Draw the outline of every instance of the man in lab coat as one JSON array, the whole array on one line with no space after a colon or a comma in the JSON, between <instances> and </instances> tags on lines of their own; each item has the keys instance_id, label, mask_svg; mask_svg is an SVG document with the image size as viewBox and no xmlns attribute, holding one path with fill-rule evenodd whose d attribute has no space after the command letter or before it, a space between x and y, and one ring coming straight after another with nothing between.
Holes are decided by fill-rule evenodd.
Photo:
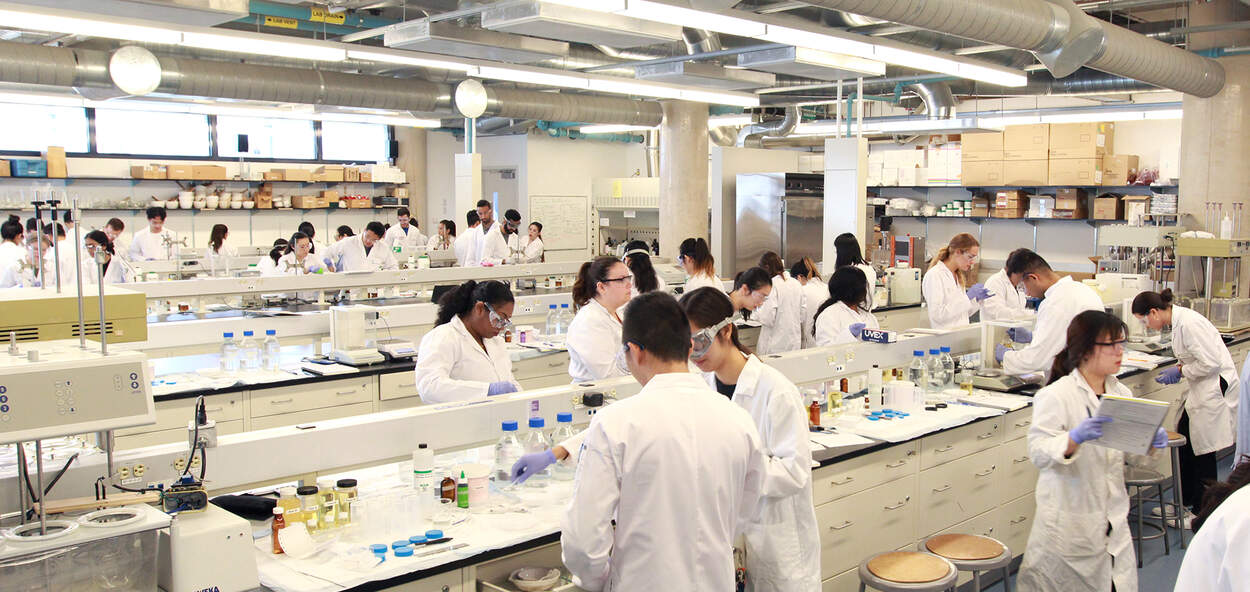
<instances>
[{"instance_id":1,"label":"man in lab coat","mask_svg":"<svg viewBox=\"0 0 1250 592\"><path fill-rule=\"evenodd\" d=\"M453 250L457 260L457 265L462 267L467 266L471 266L469 261L472 261L476 246L476 233L477 229L480 224L480 219L475 209L469 210L466 214L466 225L465 230L458 235L453 245Z\"/></svg>"},{"instance_id":2,"label":"man in lab coat","mask_svg":"<svg viewBox=\"0 0 1250 592\"><path fill-rule=\"evenodd\" d=\"M990 291L991 295L981 302L981 321L1013 321L1028 320L1032 318L1034 312L1027 308L1026 302L1027 298L1023 291L1019 289L1017 285L1012 284L1005 268L992 275L985 283L985 288Z\"/></svg>"},{"instance_id":3,"label":"man in lab coat","mask_svg":"<svg viewBox=\"0 0 1250 592\"><path fill-rule=\"evenodd\" d=\"M360 235L348 237L328 247L323 259L328 263L333 264L334 269L345 272L362 271L397 270L399 265L382 239L386 231L380 222L374 221L369 223Z\"/></svg>"},{"instance_id":4,"label":"man in lab coat","mask_svg":"<svg viewBox=\"0 0 1250 592\"><path fill-rule=\"evenodd\" d=\"M398 223L390 227L385 233L385 242L388 247L393 250L395 246L414 247L425 247L428 239L420 230L417 221L411 217L410 210L405 207L400 207L396 213Z\"/></svg>"},{"instance_id":5,"label":"man in lab coat","mask_svg":"<svg viewBox=\"0 0 1250 592\"><path fill-rule=\"evenodd\" d=\"M504 221L501 231L504 237L509 253L507 259L507 263L520 263L523 259L523 250L520 244L520 240L519 229L521 221L521 215L516 209L507 209L504 215Z\"/></svg>"},{"instance_id":6,"label":"man in lab coat","mask_svg":"<svg viewBox=\"0 0 1250 592\"><path fill-rule=\"evenodd\" d=\"M128 259L129 253L129 245L124 241L123 234L125 227L125 223L120 219L115 217L109 219L101 230L104 232L111 242L114 248L114 256Z\"/></svg>"},{"instance_id":7,"label":"man in lab coat","mask_svg":"<svg viewBox=\"0 0 1250 592\"><path fill-rule=\"evenodd\" d=\"M688 363L691 335L685 314L671 295L652 291L631 300L625 312L622 334L629 370L643 387L640 393L604 408L593 417L581 449L571 504L562 521L562 557L577 586L587 591L678 590L689 592L734 590L733 541L756 512L766 460L757 431L748 413L714 390L697 374L689 373Z\"/></svg>"},{"instance_id":8,"label":"man in lab coat","mask_svg":"<svg viewBox=\"0 0 1250 592\"><path fill-rule=\"evenodd\" d=\"M44 232L49 243L55 245L44 252L45 264L45 276L42 286L55 289L58 285L58 269L59 271L59 284L62 289L69 288L76 285L76 275L79 264L73 242L68 240L64 226L59 223L44 225Z\"/></svg>"},{"instance_id":9,"label":"man in lab coat","mask_svg":"<svg viewBox=\"0 0 1250 592\"><path fill-rule=\"evenodd\" d=\"M1018 375L1049 371L1056 355L1065 347L1067 330L1073 318L1087 310L1102 311L1104 307L1100 296L1091 288L1066 276L1060 277L1040 255L1028 249L1017 249L1008 256L1005 268L1011 286L1023 284L1029 297L1044 298L1039 306L1034 332L1024 328L1012 328L1008 332L1014 342L1028 344L1023 349L1009 350L1001 344L996 345L995 356L1007 374Z\"/></svg>"},{"instance_id":10,"label":"man in lab coat","mask_svg":"<svg viewBox=\"0 0 1250 592\"><path fill-rule=\"evenodd\" d=\"M22 287L22 269L27 257L27 252L24 246L24 228L19 220L9 219L0 225L0 277L0 288Z\"/></svg>"},{"instance_id":11,"label":"man in lab coat","mask_svg":"<svg viewBox=\"0 0 1250 592\"><path fill-rule=\"evenodd\" d=\"M469 266L494 265L502 264L507 258L509 254L506 240L503 235L501 227L493 220L493 208L489 201L479 199L476 208L481 223L472 233L475 239L474 256L468 264Z\"/></svg>"},{"instance_id":12,"label":"man in lab coat","mask_svg":"<svg viewBox=\"0 0 1250 592\"><path fill-rule=\"evenodd\" d=\"M131 261L167 260L171 258L172 249L170 245L176 241L176 236L174 232L163 227L167 216L165 208L154 206L146 209L146 215L149 226L136 232L133 237L132 242L128 250L128 254Z\"/></svg>"}]
</instances>

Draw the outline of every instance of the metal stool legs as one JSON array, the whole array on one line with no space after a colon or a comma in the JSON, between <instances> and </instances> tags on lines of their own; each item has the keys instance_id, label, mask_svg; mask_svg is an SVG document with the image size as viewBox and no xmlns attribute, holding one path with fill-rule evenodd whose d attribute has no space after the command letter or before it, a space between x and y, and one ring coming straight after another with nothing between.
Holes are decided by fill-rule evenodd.
<instances>
[{"instance_id":1,"label":"metal stool legs","mask_svg":"<svg viewBox=\"0 0 1250 592\"><path fill-rule=\"evenodd\" d=\"M1184 521L1185 509L1183 499L1183 492L1180 474L1179 448L1187 444L1187 438L1179 434L1169 433L1169 447L1172 477L1172 505L1175 509L1180 549L1186 549ZM1166 520L1166 508L1161 503L1161 512Z\"/></svg>"}]
</instances>

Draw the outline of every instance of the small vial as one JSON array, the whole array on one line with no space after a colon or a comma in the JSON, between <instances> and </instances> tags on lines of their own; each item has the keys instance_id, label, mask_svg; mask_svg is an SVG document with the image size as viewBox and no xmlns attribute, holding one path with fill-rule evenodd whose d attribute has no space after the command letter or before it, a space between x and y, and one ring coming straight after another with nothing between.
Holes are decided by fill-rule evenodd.
<instances>
[{"instance_id":1,"label":"small vial","mask_svg":"<svg viewBox=\"0 0 1250 592\"><path fill-rule=\"evenodd\" d=\"M273 554L283 554L284 552L280 545L279 538L279 531L286 527L284 512L284 508L280 506L275 506L272 511L273 516L271 536L272 540L272 550Z\"/></svg>"},{"instance_id":2,"label":"small vial","mask_svg":"<svg viewBox=\"0 0 1250 592\"><path fill-rule=\"evenodd\" d=\"M456 498L458 507L466 509L469 508L469 495L467 479L464 471L461 471L460 479L456 487Z\"/></svg>"}]
</instances>

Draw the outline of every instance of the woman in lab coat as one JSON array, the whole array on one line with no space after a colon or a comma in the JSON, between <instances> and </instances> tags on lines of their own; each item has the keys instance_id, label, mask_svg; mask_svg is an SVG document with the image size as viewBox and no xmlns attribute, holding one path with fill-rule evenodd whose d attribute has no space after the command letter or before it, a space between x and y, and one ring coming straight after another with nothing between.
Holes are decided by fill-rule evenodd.
<instances>
[{"instance_id":1,"label":"woman in lab coat","mask_svg":"<svg viewBox=\"0 0 1250 592\"><path fill-rule=\"evenodd\" d=\"M704 288L683 294L680 302L688 317L692 334L691 359L705 375L709 385L750 413L760 434L767 459L762 495L756 514L744 528L746 548L747 590L763 592L814 592L820 589L820 541L812 499L811 454L807 439L807 419L797 387L779 371L765 364L740 343L734 323L735 309L728 297L720 290Z\"/></svg>"},{"instance_id":2,"label":"woman in lab coat","mask_svg":"<svg viewBox=\"0 0 1250 592\"><path fill-rule=\"evenodd\" d=\"M978 309L978 304L990 295L982 283L967 287L970 280L966 277L979 255L979 241L969 233L960 233L953 237L947 246L942 248L932 261L929 270L925 273L922 284L922 291L926 304L931 328L944 330L958 328L970 324L969 319Z\"/></svg>"},{"instance_id":3,"label":"woman in lab coat","mask_svg":"<svg viewBox=\"0 0 1250 592\"><path fill-rule=\"evenodd\" d=\"M1085 311L1076 316L1066 331L1066 347L1054 358L1050 384L1036 393L1028 441L1030 459L1040 470L1036 488L1036 513L1017 579L1019 592L1107 592L1113 588L1118 592L1137 591L1136 561L1127 520L1129 505L1124 478L1125 452L1091 444L1102 436L1103 425L1110 419L1096 415L1103 393L1130 398L1133 393L1114 376L1120 370L1127 332L1124 322L1102 311ZM1160 427L1151 444L1156 448L1167 447L1167 433Z\"/></svg>"},{"instance_id":4,"label":"woman in lab coat","mask_svg":"<svg viewBox=\"0 0 1250 592\"><path fill-rule=\"evenodd\" d=\"M686 271L687 278L682 291L687 292L708 286L723 289L723 285L716 275L715 268L715 262L707 242L702 238L687 238L680 245L679 249L678 264Z\"/></svg>"},{"instance_id":5,"label":"woman in lab coat","mask_svg":"<svg viewBox=\"0 0 1250 592\"><path fill-rule=\"evenodd\" d=\"M823 280L814 263L810 258L805 258L793 265L790 271L791 276L799 281L803 288L802 323L801 340L803 349L815 347L816 343L814 335L815 319L819 308L829 297L828 286Z\"/></svg>"},{"instance_id":6,"label":"woman in lab coat","mask_svg":"<svg viewBox=\"0 0 1250 592\"><path fill-rule=\"evenodd\" d=\"M985 283L985 287L991 294L981 302L981 321L1013 321L1029 319L1035 314L1026 307L1027 296L1021 288L1011 283L1005 267L992 275Z\"/></svg>"},{"instance_id":7,"label":"woman in lab coat","mask_svg":"<svg viewBox=\"0 0 1250 592\"><path fill-rule=\"evenodd\" d=\"M508 287L500 282L492 280L479 283L470 279L440 299L435 328L424 335L420 343L415 371L417 389L423 401L427 403L474 400L518 391L519 386L512 374L512 362L503 338L498 335L510 326L515 300Z\"/></svg>"},{"instance_id":8,"label":"woman in lab coat","mask_svg":"<svg viewBox=\"0 0 1250 592\"><path fill-rule=\"evenodd\" d=\"M228 259L239 256L236 248L225 243L229 235L227 226L223 224L215 224L211 229L207 257L210 273L215 275L219 272L225 273L229 271Z\"/></svg>"},{"instance_id":9,"label":"woman in lab coat","mask_svg":"<svg viewBox=\"0 0 1250 592\"><path fill-rule=\"evenodd\" d=\"M1196 311L1171 304L1173 298L1170 289L1159 293L1148 291L1137 294L1132 303L1132 313L1150 329L1158 330L1170 325L1172 329L1172 349L1178 361L1177 365L1160 372L1155 381L1165 384L1177 384L1183 377L1189 380L1189 387L1182 398L1182 411L1178 417L1176 431L1190 440L1179 452L1183 501L1193 514L1198 512L1206 484L1218 479L1216 452L1234 444L1240 388L1239 376L1231 356L1218 331L1209 320Z\"/></svg>"},{"instance_id":10,"label":"woman in lab coat","mask_svg":"<svg viewBox=\"0 0 1250 592\"><path fill-rule=\"evenodd\" d=\"M753 267L738 273L734 280L734 285L729 295L735 310L746 312L754 312L762 306L772 292L773 286L770 275L763 269L759 267Z\"/></svg>"},{"instance_id":11,"label":"woman in lab coat","mask_svg":"<svg viewBox=\"0 0 1250 592\"><path fill-rule=\"evenodd\" d=\"M439 221L436 234L432 235L426 245L428 251L451 250L456 240L456 227L454 221L447 219Z\"/></svg>"},{"instance_id":12,"label":"woman in lab coat","mask_svg":"<svg viewBox=\"0 0 1250 592\"><path fill-rule=\"evenodd\" d=\"M867 281L862 270L856 266L839 267L830 278L827 288L828 297L815 312L815 317L813 337L816 347L820 347L857 342L865 328L879 329L879 323L873 314L867 310L865 302L867 295Z\"/></svg>"},{"instance_id":13,"label":"woman in lab coat","mask_svg":"<svg viewBox=\"0 0 1250 592\"><path fill-rule=\"evenodd\" d=\"M866 275L868 290L867 307L870 311L874 306L874 301L877 279L876 271L866 260L858 240L854 234L849 232L839 235L835 240L836 257L835 264L835 269L850 266L854 266L860 269Z\"/></svg>"},{"instance_id":14,"label":"woman in lab coat","mask_svg":"<svg viewBox=\"0 0 1250 592\"><path fill-rule=\"evenodd\" d=\"M770 251L763 254L758 265L770 275L773 286L771 293L757 312L757 319L761 324L758 348L761 355L773 354L801 349L803 290L802 285L795 279L786 277L782 261L776 253Z\"/></svg>"},{"instance_id":15,"label":"woman in lab coat","mask_svg":"<svg viewBox=\"0 0 1250 592\"><path fill-rule=\"evenodd\" d=\"M287 239L279 238L274 241L270 252L259 259L256 266L261 276L270 276L277 275L277 262L286 251Z\"/></svg>"},{"instance_id":16,"label":"woman in lab coat","mask_svg":"<svg viewBox=\"0 0 1250 592\"><path fill-rule=\"evenodd\" d=\"M574 383L594 381L629 374L621 349L622 320L617 311L630 301L633 277L628 267L615 257L602 256L581 265L572 293L577 312L568 329L566 340L569 356L569 373Z\"/></svg>"},{"instance_id":17,"label":"woman in lab coat","mask_svg":"<svg viewBox=\"0 0 1250 592\"><path fill-rule=\"evenodd\" d=\"M543 227L540 222L534 221L528 225L528 232L527 236L521 239L520 244L521 257L520 263L536 263L544 261L544 244L542 240L541 233Z\"/></svg>"},{"instance_id":18,"label":"woman in lab coat","mask_svg":"<svg viewBox=\"0 0 1250 592\"><path fill-rule=\"evenodd\" d=\"M274 275L299 275L317 273L334 272L333 265L324 261L312 254L312 243L311 238L301 232L295 232L287 243L285 253L277 261Z\"/></svg>"},{"instance_id":19,"label":"woman in lab coat","mask_svg":"<svg viewBox=\"0 0 1250 592\"><path fill-rule=\"evenodd\" d=\"M667 284L655 271L650 258L651 252L646 243L639 240L629 241L622 259L634 277L631 287L631 299L641 294L653 291L667 291Z\"/></svg>"},{"instance_id":20,"label":"woman in lab coat","mask_svg":"<svg viewBox=\"0 0 1250 592\"><path fill-rule=\"evenodd\" d=\"M93 230L84 236L84 242L86 253L82 263L82 275L84 283L99 285L99 267L95 262L96 253L102 250L110 256L103 275L105 285L128 283L136 282L135 273L122 258L116 256L115 249L107 234L100 230Z\"/></svg>"},{"instance_id":21,"label":"woman in lab coat","mask_svg":"<svg viewBox=\"0 0 1250 592\"><path fill-rule=\"evenodd\" d=\"M328 247L323 257L326 263L343 272L355 272L389 270L398 270L398 264L383 238L387 232L380 222L374 221L369 223L360 235L348 237Z\"/></svg>"}]
</instances>

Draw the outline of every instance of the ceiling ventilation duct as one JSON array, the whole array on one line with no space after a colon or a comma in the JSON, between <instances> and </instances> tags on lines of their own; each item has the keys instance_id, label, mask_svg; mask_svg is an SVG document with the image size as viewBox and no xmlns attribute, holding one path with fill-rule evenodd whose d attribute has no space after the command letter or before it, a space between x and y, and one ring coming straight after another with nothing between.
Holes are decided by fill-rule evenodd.
<instances>
[{"instance_id":1,"label":"ceiling ventilation duct","mask_svg":"<svg viewBox=\"0 0 1250 592\"><path fill-rule=\"evenodd\" d=\"M516 3L505 3L486 10L481 17L482 26L487 29L501 32L596 45L604 45L616 48L631 48L675 41L682 39L681 26L652 22L623 16L537 1Z\"/></svg>"},{"instance_id":2,"label":"ceiling ventilation duct","mask_svg":"<svg viewBox=\"0 0 1250 592\"><path fill-rule=\"evenodd\" d=\"M947 119L954 118L957 113L957 105L950 86L942 81L933 83L924 83L908 85L909 89L917 93L924 105L926 113L929 119Z\"/></svg>"},{"instance_id":3,"label":"ceiling ventilation duct","mask_svg":"<svg viewBox=\"0 0 1250 592\"><path fill-rule=\"evenodd\" d=\"M885 63L856 57L805 48L789 46L780 48L763 50L739 54L737 65L742 68L823 80L834 80L856 78L864 76L885 76Z\"/></svg>"},{"instance_id":4,"label":"ceiling ventilation duct","mask_svg":"<svg viewBox=\"0 0 1250 592\"><path fill-rule=\"evenodd\" d=\"M745 126L739 131L736 144L741 147L763 148L763 137L783 137L790 134L796 129L800 116L799 107L787 107L783 119Z\"/></svg>"},{"instance_id":5,"label":"ceiling ventilation duct","mask_svg":"<svg viewBox=\"0 0 1250 592\"><path fill-rule=\"evenodd\" d=\"M645 80L692 86L699 86L721 90L745 90L772 86L776 80L774 75L761 72L727 69L717 64L698 62L672 62L666 63L635 66L636 77L641 80Z\"/></svg>"},{"instance_id":6,"label":"ceiling ventilation duct","mask_svg":"<svg viewBox=\"0 0 1250 592\"><path fill-rule=\"evenodd\" d=\"M432 22L428 19L419 19L394 25L386 31L383 41L386 47L512 63L533 63L567 56L570 48L567 43L467 27L461 27L449 22Z\"/></svg>"},{"instance_id":7,"label":"ceiling ventilation duct","mask_svg":"<svg viewBox=\"0 0 1250 592\"><path fill-rule=\"evenodd\" d=\"M200 26L215 26L249 16L249 0L9 0L14 4L32 5L42 8L51 8L118 17L133 18L140 16L145 19L165 23Z\"/></svg>"}]
</instances>

